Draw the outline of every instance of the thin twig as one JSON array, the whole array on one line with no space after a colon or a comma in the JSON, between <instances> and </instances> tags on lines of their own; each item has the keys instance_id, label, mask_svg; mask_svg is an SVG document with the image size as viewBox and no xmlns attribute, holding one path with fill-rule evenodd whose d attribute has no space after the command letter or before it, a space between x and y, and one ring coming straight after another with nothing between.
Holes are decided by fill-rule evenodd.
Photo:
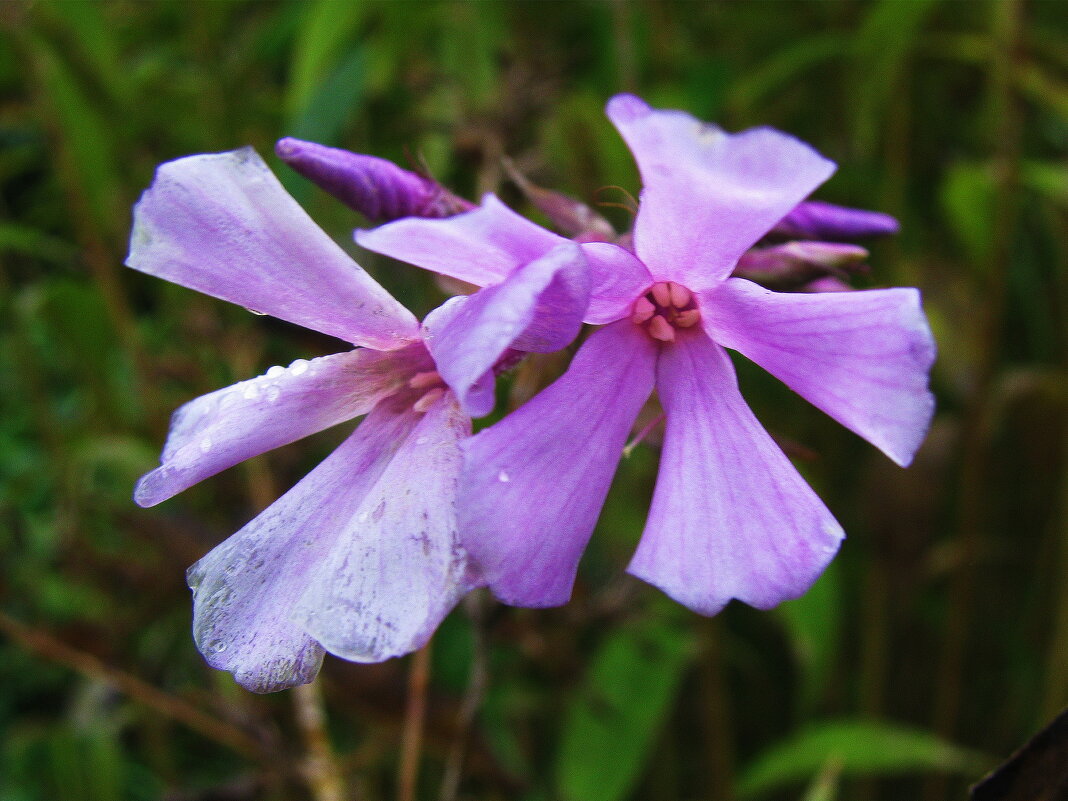
<instances>
[{"instance_id":1,"label":"thin twig","mask_svg":"<svg viewBox=\"0 0 1068 801\"><path fill-rule=\"evenodd\" d=\"M426 712L426 701L430 670L430 651L430 642L413 655L410 669L407 706L402 734L401 755L398 773L398 801L415 801L415 797L421 753Z\"/></svg>"},{"instance_id":2,"label":"thin twig","mask_svg":"<svg viewBox=\"0 0 1068 801\"><path fill-rule=\"evenodd\" d=\"M326 727L326 719L320 688L317 680L294 688L292 696L298 725L302 733L307 751L302 768L302 773L316 801L340 801L348 797Z\"/></svg>"},{"instance_id":3,"label":"thin twig","mask_svg":"<svg viewBox=\"0 0 1068 801\"><path fill-rule=\"evenodd\" d=\"M473 650L471 667L468 684L457 717L456 729L447 758L439 797L440 801L455 801L459 790L465 753L471 729L483 700L488 682L488 652L484 627L486 595L480 591L468 595L464 601L464 607L472 623Z\"/></svg>"},{"instance_id":4,"label":"thin twig","mask_svg":"<svg viewBox=\"0 0 1068 801\"><path fill-rule=\"evenodd\" d=\"M184 700L169 694L128 673L107 665L97 657L73 647L39 629L33 628L0 611L0 630L13 641L36 655L68 667L76 672L113 687L139 702L244 756L255 759L264 759L263 747L254 738L237 727L213 717Z\"/></svg>"}]
</instances>

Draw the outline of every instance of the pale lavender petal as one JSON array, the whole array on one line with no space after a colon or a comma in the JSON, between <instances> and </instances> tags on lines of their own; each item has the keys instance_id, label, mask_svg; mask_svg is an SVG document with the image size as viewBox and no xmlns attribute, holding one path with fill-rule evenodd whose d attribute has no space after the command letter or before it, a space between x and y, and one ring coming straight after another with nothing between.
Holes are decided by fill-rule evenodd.
<instances>
[{"instance_id":1,"label":"pale lavender petal","mask_svg":"<svg viewBox=\"0 0 1068 801\"><path fill-rule=\"evenodd\" d=\"M384 159L287 137L277 141L275 150L278 156L300 174L371 220L387 221L410 216L434 218L445 217L473 208L472 204L453 195L434 181L402 168Z\"/></svg>"},{"instance_id":2,"label":"pale lavender petal","mask_svg":"<svg viewBox=\"0 0 1068 801\"><path fill-rule=\"evenodd\" d=\"M634 231L635 251L656 280L675 280L694 290L709 288L729 274L738 258L834 171L835 165L799 140L769 128L756 128L732 136L681 111L655 111L637 97L619 94L608 103L607 112L635 156L644 184Z\"/></svg>"},{"instance_id":3,"label":"pale lavender petal","mask_svg":"<svg viewBox=\"0 0 1068 801\"><path fill-rule=\"evenodd\" d=\"M699 330L691 330L664 348L657 364L656 387L667 416L664 446L648 522L628 572L658 587L693 611L712 616L734 597L758 608L768 608L804 593L832 559L844 535L839 525L750 411L739 392L734 371L727 354Z\"/></svg>"},{"instance_id":4,"label":"pale lavender petal","mask_svg":"<svg viewBox=\"0 0 1068 801\"><path fill-rule=\"evenodd\" d=\"M288 368L272 367L266 374L211 393L187 403L175 412L161 459L161 466L145 475L138 483L134 495L136 503L145 507L160 503L203 479L254 456L368 412L381 399L400 389L415 372L434 369L428 353L418 342L401 351L381 352L364 348L291 364Z\"/></svg>"},{"instance_id":5,"label":"pale lavender petal","mask_svg":"<svg viewBox=\"0 0 1068 801\"><path fill-rule=\"evenodd\" d=\"M490 193L484 197L481 206L472 211L441 220L407 218L374 229L357 231L354 237L360 246L428 270L480 286L498 283L516 268L543 255L566 240L529 221L508 208Z\"/></svg>"},{"instance_id":6,"label":"pale lavender petal","mask_svg":"<svg viewBox=\"0 0 1068 801\"><path fill-rule=\"evenodd\" d=\"M186 577L194 595L194 639L210 666L232 672L241 685L256 692L271 692L311 681L317 673L324 650L291 616L296 604L313 583L323 581L323 565L337 542L344 536L365 497L389 465L394 454L418 420L414 412L400 414L380 404L340 447L285 495L190 568Z\"/></svg>"},{"instance_id":7,"label":"pale lavender petal","mask_svg":"<svg viewBox=\"0 0 1068 801\"><path fill-rule=\"evenodd\" d=\"M928 388L928 374L936 354L935 344L921 307L919 290L908 288L810 294L774 293L743 279L731 279L716 290L701 297L705 328L715 341L744 354L843 425L871 442L899 465L907 466L925 436L934 410L934 399Z\"/></svg>"},{"instance_id":8,"label":"pale lavender petal","mask_svg":"<svg viewBox=\"0 0 1068 801\"><path fill-rule=\"evenodd\" d=\"M807 201L801 203L776 224L769 233L777 237L836 240L861 238L896 234L900 228L896 218L884 213L840 206L820 201Z\"/></svg>"},{"instance_id":9,"label":"pale lavender petal","mask_svg":"<svg viewBox=\"0 0 1068 801\"><path fill-rule=\"evenodd\" d=\"M126 264L135 269L284 320L356 343L384 350L399 348L417 336L418 324L414 317L381 287L308 217L251 147L231 152L187 157L161 165L134 210L134 225Z\"/></svg>"},{"instance_id":10,"label":"pale lavender petal","mask_svg":"<svg viewBox=\"0 0 1068 801\"><path fill-rule=\"evenodd\" d=\"M551 352L567 346L578 335L589 298L589 278L585 259L579 246L565 240L549 253L516 269L502 282L462 299L454 299L428 317L424 324L424 338L442 377L457 394L468 413L475 417L487 414L493 409L492 368L509 348L530 352ZM490 392L480 391L472 395L472 389L485 389L487 373Z\"/></svg>"},{"instance_id":11,"label":"pale lavender petal","mask_svg":"<svg viewBox=\"0 0 1068 801\"><path fill-rule=\"evenodd\" d=\"M591 280L590 303L586 315L585 322L598 325L613 322L630 315L635 300L644 294L652 282L649 270L631 253L619 246L606 243L589 243L581 245L588 261Z\"/></svg>"},{"instance_id":12,"label":"pale lavender petal","mask_svg":"<svg viewBox=\"0 0 1068 801\"><path fill-rule=\"evenodd\" d=\"M459 542L456 524L456 483L462 460L458 442L470 434L470 422L448 392L427 411L346 522L334 547L296 606L292 615L327 651L353 661L374 662L405 654L421 647L460 598L478 584Z\"/></svg>"},{"instance_id":13,"label":"pale lavender petal","mask_svg":"<svg viewBox=\"0 0 1068 801\"><path fill-rule=\"evenodd\" d=\"M579 350L566 374L514 413L463 443L465 465L460 487L460 523L463 542L497 597L508 604L540 607L558 605L568 601L581 555L593 530L633 422L652 389L657 348L651 339L627 319L594 332Z\"/></svg>"}]
</instances>

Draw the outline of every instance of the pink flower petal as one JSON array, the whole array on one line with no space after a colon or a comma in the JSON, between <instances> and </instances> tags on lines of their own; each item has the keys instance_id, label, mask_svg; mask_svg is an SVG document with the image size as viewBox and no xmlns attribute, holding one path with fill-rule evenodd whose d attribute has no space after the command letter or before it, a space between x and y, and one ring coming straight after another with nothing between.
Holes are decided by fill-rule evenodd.
<instances>
[{"instance_id":1,"label":"pink flower petal","mask_svg":"<svg viewBox=\"0 0 1068 801\"><path fill-rule=\"evenodd\" d=\"M231 152L187 157L160 165L153 182L136 205L127 266L193 289L354 343L384 350L399 348L417 336L418 322L316 225L286 191L251 147Z\"/></svg>"},{"instance_id":2,"label":"pink flower petal","mask_svg":"<svg viewBox=\"0 0 1068 801\"><path fill-rule=\"evenodd\" d=\"M400 414L381 404L343 444L285 495L190 568L186 577L194 595L194 639L210 666L232 672L240 685L256 692L271 692L311 681L317 673L324 650L292 616L293 609L310 586L323 580L322 566L339 540L351 536L356 512L389 465L391 459L418 420L414 412Z\"/></svg>"},{"instance_id":3,"label":"pink flower petal","mask_svg":"<svg viewBox=\"0 0 1068 801\"><path fill-rule=\"evenodd\" d=\"M805 592L832 559L843 536L841 528L750 411L739 392L733 368L725 352L698 329L682 331L674 344L663 348L657 367L656 387L668 419L657 482L646 528L628 571L659 588L694 611L708 615L716 614L733 597L759 608L768 608Z\"/></svg>"},{"instance_id":4,"label":"pink flower petal","mask_svg":"<svg viewBox=\"0 0 1068 801\"><path fill-rule=\"evenodd\" d=\"M618 95L609 102L606 112L629 146L639 166L644 186L634 230L635 251L656 280L675 280L694 290L707 289L730 274L737 259L833 172L836 166L799 140L772 129L758 128L732 135L680 111L655 111L637 97Z\"/></svg>"},{"instance_id":5,"label":"pink flower petal","mask_svg":"<svg viewBox=\"0 0 1068 801\"><path fill-rule=\"evenodd\" d=\"M639 328L626 319L593 333L579 350L566 374L515 412L462 444L466 459L459 489L462 541L497 596L506 603L521 606L551 606L565 603L569 599L579 559L593 530L633 422L651 392L657 347Z\"/></svg>"},{"instance_id":6,"label":"pink flower petal","mask_svg":"<svg viewBox=\"0 0 1068 801\"><path fill-rule=\"evenodd\" d=\"M493 195L488 193L483 199L481 206L475 210L441 220L406 218L369 230L355 232L356 243L365 248L440 274L480 286L492 285L501 281L516 268L536 259L567 240L552 233L512 211Z\"/></svg>"},{"instance_id":7,"label":"pink flower petal","mask_svg":"<svg viewBox=\"0 0 1068 801\"><path fill-rule=\"evenodd\" d=\"M470 434L470 422L448 392L427 411L342 526L344 530L293 611L293 617L331 653L357 662L376 662L420 649L459 599L477 584L457 535L455 490L461 459L458 442Z\"/></svg>"},{"instance_id":8,"label":"pink flower petal","mask_svg":"<svg viewBox=\"0 0 1068 801\"><path fill-rule=\"evenodd\" d=\"M160 503L203 479L254 456L368 412L381 399L400 389L415 371L434 369L428 353L420 343L400 351L382 352L360 349L305 361L300 359L287 368L273 367L266 374L211 393L187 403L175 412L161 459L162 465L140 479L135 492L136 503L145 507Z\"/></svg>"},{"instance_id":9,"label":"pink flower petal","mask_svg":"<svg viewBox=\"0 0 1068 801\"><path fill-rule=\"evenodd\" d=\"M907 465L924 438L934 411L934 399L928 388L928 373L937 351L921 307L919 290L908 288L813 294L778 294L743 279L730 279L717 289L702 296L703 322L712 339L744 354L843 425L873 443L898 464Z\"/></svg>"},{"instance_id":10,"label":"pink flower petal","mask_svg":"<svg viewBox=\"0 0 1068 801\"><path fill-rule=\"evenodd\" d=\"M493 367L509 347L529 352L551 352L567 346L579 333L589 298L589 279L585 257L577 245L565 240L549 253L518 268L499 284L483 289L471 296L453 299L428 317L424 324L426 342L443 378L456 393L469 414L476 417L488 414L493 408ZM472 389L488 384L489 391L471 395Z\"/></svg>"},{"instance_id":11,"label":"pink flower petal","mask_svg":"<svg viewBox=\"0 0 1068 801\"><path fill-rule=\"evenodd\" d=\"M634 255L617 245L606 243L588 243L581 245L588 261L591 280L590 304L586 314L585 322L598 325L614 322L630 315L634 303L653 282L647 269Z\"/></svg>"}]
</instances>

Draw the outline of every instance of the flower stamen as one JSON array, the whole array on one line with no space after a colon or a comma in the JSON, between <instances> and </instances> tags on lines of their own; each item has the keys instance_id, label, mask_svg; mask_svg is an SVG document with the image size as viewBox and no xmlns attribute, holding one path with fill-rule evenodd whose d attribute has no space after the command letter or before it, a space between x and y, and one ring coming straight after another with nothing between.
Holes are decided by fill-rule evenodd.
<instances>
[{"instance_id":1,"label":"flower stamen","mask_svg":"<svg viewBox=\"0 0 1068 801\"><path fill-rule=\"evenodd\" d=\"M642 296L635 301L632 308L631 319L634 324L644 327L650 337L660 342L669 343L676 339L676 329L684 329L693 327L700 321L701 315L693 293L686 287L678 283L661 281L656 283Z\"/></svg>"}]
</instances>

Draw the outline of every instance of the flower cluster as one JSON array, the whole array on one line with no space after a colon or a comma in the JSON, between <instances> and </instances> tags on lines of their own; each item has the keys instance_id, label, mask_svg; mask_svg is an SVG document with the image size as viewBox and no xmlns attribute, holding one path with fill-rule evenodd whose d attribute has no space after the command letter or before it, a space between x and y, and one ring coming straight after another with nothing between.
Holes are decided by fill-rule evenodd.
<instances>
[{"instance_id":1,"label":"flower cluster","mask_svg":"<svg viewBox=\"0 0 1068 801\"><path fill-rule=\"evenodd\" d=\"M564 604L634 422L655 389L667 419L660 468L646 527L628 570L700 614L714 614L733 598L763 609L803 593L835 555L843 530L747 407L726 348L742 354L904 466L924 438L934 407L926 382L935 349L915 288L850 291L846 278L864 265L865 249L839 241L895 232L897 222L884 215L804 200L835 168L807 145L769 128L730 135L680 112L656 110L625 94L611 99L606 111L635 156L644 183L632 231L620 234L587 206L516 179L561 233L541 228L488 195L476 206L430 180L385 161L289 138L276 149L285 162L381 226L355 232L360 246L477 287L473 294L452 297L420 323L311 221L252 150L189 157L162 165L136 208L128 266L342 339L356 349L291 364L192 401L176 412L159 467L140 480L134 498L150 506L244 459L364 414L362 422L337 450L274 504L190 568L196 643L208 661L254 691L272 691L312 680L326 651L354 661L378 661L420 648L464 593L485 585L504 603L536 607ZM493 411L495 377L527 353L559 351L576 339L585 324L594 326L563 375L530 401L473 436L470 421Z\"/></svg>"}]
</instances>

